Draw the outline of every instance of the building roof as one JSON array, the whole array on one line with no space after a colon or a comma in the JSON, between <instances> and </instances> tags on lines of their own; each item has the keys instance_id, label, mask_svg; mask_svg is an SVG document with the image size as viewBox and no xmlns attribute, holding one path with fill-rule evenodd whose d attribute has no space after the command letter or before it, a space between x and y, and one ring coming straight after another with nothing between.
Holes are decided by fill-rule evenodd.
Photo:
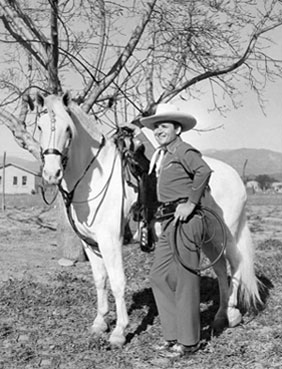
<instances>
[{"instance_id":1,"label":"building roof","mask_svg":"<svg viewBox=\"0 0 282 369\"><path fill-rule=\"evenodd\" d=\"M39 162L34 160L34 161L27 160L16 157L6 157L5 167L12 166L16 167L30 173L34 175L39 176L41 175L40 164ZM0 157L0 169L4 168L3 167L3 157Z\"/></svg>"}]
</instances>

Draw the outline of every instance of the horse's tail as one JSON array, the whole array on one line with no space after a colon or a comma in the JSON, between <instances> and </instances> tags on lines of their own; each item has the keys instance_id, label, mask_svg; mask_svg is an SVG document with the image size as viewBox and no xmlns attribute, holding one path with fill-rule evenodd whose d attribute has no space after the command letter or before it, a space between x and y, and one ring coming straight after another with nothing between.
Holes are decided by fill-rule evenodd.
<instances>
[{"instance_id":1,"label":"horse's tail","mask_svg":"<svg viewBox=\"0 0 282 369\"><path fill-rule=\"evenodd\" d=\"M236 274L236 278L238 281L240 286L239 289L239 301L247 308L253 307L257 308L262 302L260 295L260 291L261 283L257 277L256 277L254 264L255 260L255 250L250 231L247 221L246 213L246 209L244 207L241 214L240 222L237 234L237 238L236 242L239 260L238 267Z\"/></svg>"}]
</instances>

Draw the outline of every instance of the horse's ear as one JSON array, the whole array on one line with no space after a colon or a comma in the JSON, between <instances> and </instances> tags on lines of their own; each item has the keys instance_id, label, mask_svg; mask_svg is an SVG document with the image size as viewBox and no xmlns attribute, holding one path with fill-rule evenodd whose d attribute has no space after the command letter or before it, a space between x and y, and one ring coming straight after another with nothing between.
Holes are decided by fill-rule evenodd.
<instances>
[{"instance_id":1,"label":"horse's ear","mask_svg":"<svg viewBox=\"0 0 282 369\"><path fill-rule=\"evenodd\" d=\"M38 92L36 95L36 99L37 103L40 107L43 107L44 105L44 97Z\"/></svg>"},{"instance_id":2,"label":"horse's ear","mask_svg":"<svg viewBox=\"0 0 282 369\"><path fill-rule=\"evenodd\" d=\"M64 93L62 97L63 104L67 107L70 105L71 101L71 93L68 91Z\"/></svg>"}]
</instances>

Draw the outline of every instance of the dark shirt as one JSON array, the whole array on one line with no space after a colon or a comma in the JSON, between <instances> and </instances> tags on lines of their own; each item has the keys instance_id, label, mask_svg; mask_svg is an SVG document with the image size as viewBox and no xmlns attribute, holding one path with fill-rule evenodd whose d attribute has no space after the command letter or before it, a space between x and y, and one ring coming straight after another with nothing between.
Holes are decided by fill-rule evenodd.
<instances>
[{"instance_id":1,"label":"dark shirt","mask_svg":"<svg viewBox=\"0 0 282 369\"><path fill-rule=\"evenodd\" d=\"M157 194L159 202L169 202L178 200L182 198L189 198L191 202L195 204L199 203L201 197L207 187L210 176L212 171L203 159L200 152L184 141L179 136L175 140L168 145L161 167L157 183Z\"/></svg>"}]
</instances>

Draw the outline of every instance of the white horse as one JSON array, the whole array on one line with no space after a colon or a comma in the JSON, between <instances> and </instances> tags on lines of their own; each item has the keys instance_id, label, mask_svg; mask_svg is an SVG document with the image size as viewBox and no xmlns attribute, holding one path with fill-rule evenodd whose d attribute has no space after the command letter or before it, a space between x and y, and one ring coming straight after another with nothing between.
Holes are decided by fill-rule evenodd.
<instances>
[{"instance_id":1,"label":"white horse","mask_svg":"<svg viewBox=\"0 0 282 369\"><path fill-rule=\"evenodd\" d=\"M137 192L123 179L122 158L113 140L106 138L96 128L90 135L84 125L89 125L89 118L78 105L70 101L70 97L66 94L61 97L50 95L44 98L38 94L38 105L42 108L37 125L41 132L40 141L43 165L42 174L44 180L50 184L59 185L64 195L72 224L76 232L80 234L86 252L90 261L97 292L97 313L92 326L92 332L98 335L108 329L105 318L108 312L108 304L106 283L108 278L115 299L117 318L116 326L110 336L110 344L122 347L125 341L125 329L128 324L128 316L124 296L126 284L122 256L124 226L132 205L136 200ZM228 286L226 261L224 256L213 267L218 278L220 291L220 307L215 317L215 323L219 323L228 318L229 326L233 327L240 323L242 318L238 306L238 295L247 307L260 301L258 285L254 270L254 251L245 214L246 192L240 177L231 167L217 160L204 158L214 171L211 181L212 194L222 210L228 230L226 256L231 268L231 282ZM217 256L214 248L204 247L203 252L213 261ZM92 244L91 240L98 243L100 255Z\"/></svg>"}]
</instances>

